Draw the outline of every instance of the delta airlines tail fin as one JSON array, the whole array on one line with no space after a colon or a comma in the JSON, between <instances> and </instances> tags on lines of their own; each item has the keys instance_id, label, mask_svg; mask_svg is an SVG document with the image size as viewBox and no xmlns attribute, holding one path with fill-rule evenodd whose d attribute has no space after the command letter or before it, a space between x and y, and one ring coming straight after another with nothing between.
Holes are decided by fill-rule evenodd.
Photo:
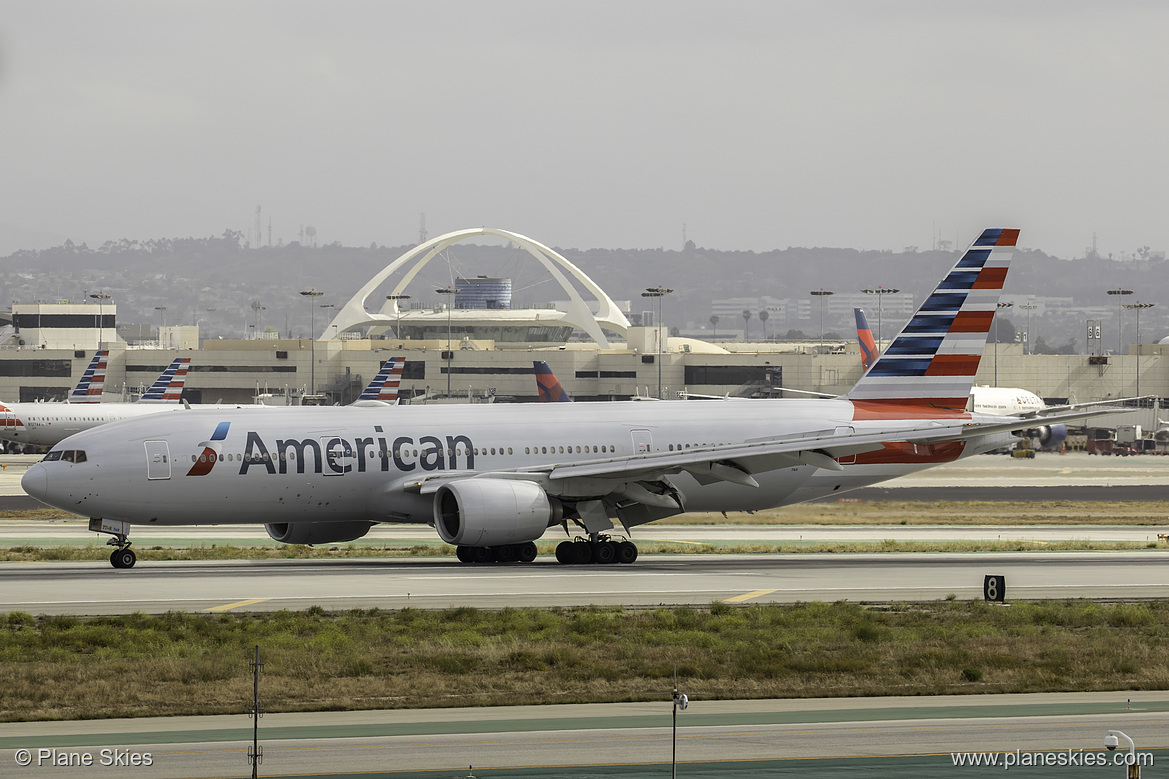
<instances>
[{"instance_id":1,"label":"delta airlines tail fin","mask_svg":"<svg viewBox=\"0 0 1169 779\"><path fill-rule=\"evenodd\" d=\"M399 388L404 369L405 361L404 357L394 357L386 361L372 381L365 389L354 403L355 404L371 401L393 405L398 403Z\"/></svg>"},{"instance_id":2,"label":"delta airlines tail fin","mask_svg":"<svg viewBox=\"0 0 1169 779\"><path fill-rule=\"evenodd\" d=\"M867 371L878 356L877 346L863 310L859 308L854 308L858 338L861 354L863 371Z\"/></svg>"},{"instance_id":3,"label":"delta airlines tail fin","mask_svg":"<svg viewBox=\"0 0 1169 779\"><path fill-rule=\"evenodd\" d=\"M82 377L67 399L67 403L100 403L102 396L106 374L109 350L100 350L95 353L93 358L83 373Z\"/></svg>"},{"instance_id":4,"label":"delta airlines tail fin","mask_svg":"<svg viewBox=\"0 0 1169 779\"><path fill-rule=\"evenodd\" d=\"M180 403L190 361L190 357L182 357L174 360L155 382L139 399L138 403Z\"/></svg>"},{"instance_id":5,"label":"delta airlines tail fin","mask_svg":"<svg viewBox=\"0 0 1169 779\"><path fill-rule=\"evenodd\" d=\"M986 229L976 240L846 397L853 401L902 406L930 407L956 412L965 410L1019 233L1018 229Z\"/></svg>"},{"instance_id":6,"label":"delta airlines tail fin","mask_svg":"<svg viewBox=\"0 0 1169 779\"><path fill-rule=\"evenodd\" d=\"M533 365L537 383L539 402L573 402L571 398L545 361L534 361Z\"/></svg>"}]
</instances>

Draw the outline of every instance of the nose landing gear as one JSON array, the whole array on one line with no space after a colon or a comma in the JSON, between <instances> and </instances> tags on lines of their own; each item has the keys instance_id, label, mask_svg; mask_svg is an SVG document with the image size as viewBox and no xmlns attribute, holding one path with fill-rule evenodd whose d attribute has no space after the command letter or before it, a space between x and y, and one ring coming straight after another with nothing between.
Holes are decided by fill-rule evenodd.
<instances>
[{"instance_id":1,"label":"nose landing gear","mask_svg":"<svg viewBox=\"0 0 1169 779\"><path fill-rule=\"evenodd\" d=\"M110 556L110 561L113 567L119 569L130 569L136 564L136 554L130 547L132 542L128 539L129 523L115 520L104 520L100 518L91 518L89 522L89 531L115 536L107 541L107 545L116 547Z\"/></svg>"}]
</instances>

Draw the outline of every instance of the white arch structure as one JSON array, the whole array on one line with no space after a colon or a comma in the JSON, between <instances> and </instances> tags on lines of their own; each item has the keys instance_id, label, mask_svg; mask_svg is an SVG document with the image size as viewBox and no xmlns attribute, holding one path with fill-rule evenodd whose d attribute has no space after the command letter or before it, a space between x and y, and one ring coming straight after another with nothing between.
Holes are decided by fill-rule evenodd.
<instances>
[{"instance_id":1,"label":"white arch structure","mask_svg":"<svg viewBox=\"0 0 1169 779\"><path fill-rule=\"evenodd\" d=\"M422 268L438 254L454 244L476 236L493 236L516 243L541 264L559 284L569 298L568 310L560 321L585 331L601 348L610 348L601 326L605 325L615 332L624 334L630 325L613 300L580 269L552 249L532 239L510 231L485 227L450 232L432 239L406 252L369 280L339 311L322 332L319 341L335 325L337 334L372 326L394 326L398 313L398 300L385 300L379 312L372 313L366 309L367 299L389 276L410 264L415 263L394 287L391 295L401 294ZM561 271L565 271L596 297L599 304L598 313L594 315L575 287Z\"/></svg>"}]
</instances>

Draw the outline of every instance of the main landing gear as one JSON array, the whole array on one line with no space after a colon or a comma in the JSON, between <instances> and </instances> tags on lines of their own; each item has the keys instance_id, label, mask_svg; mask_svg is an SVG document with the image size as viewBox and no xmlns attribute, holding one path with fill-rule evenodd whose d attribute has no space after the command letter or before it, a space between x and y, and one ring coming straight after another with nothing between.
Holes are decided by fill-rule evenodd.
<instances>
[{"instance_id":1,"label":"main landing gear","mask_svg":"<svg viewBox=\"0 0 1169 779\"><path fill-rule=\"evenodd\" d=\"M130 547L132 542L128 539L129 523L118 521L104 520L100 518L91 518L89 524L89 531L112 535L114 537L107 541L107 545L116 547L110 556L110 562L115 569L130 569L136 564L136 554Z\"/></svg>"},{"instance_id":2,"label":"main landing gear","mask_svg":"<svg viewBox=\"0 0 1169 779\"><path fill-rule=\"evenodd\" d=\"M456 556L462 563L511 563L515 562L526 563L532 562L537 557L537 548L533 541L520 544L505 545L490 547L458 546L456 550Z\"/></svg>"},{"instance_id":3,"label":"main landing gear","mask_svg":"<svg viewBox=\"0 0 1169 779\"><path fill-rule=\"evenodd\" d=\"M599 535L588 540L582 538L561 542L556 549L556 559L562 564L585 564L592 563L607 564L614 563L631 564L637 559L638 553L636 545L627 540L616 541L606 536Z\"/></svg>"}]
</instances>

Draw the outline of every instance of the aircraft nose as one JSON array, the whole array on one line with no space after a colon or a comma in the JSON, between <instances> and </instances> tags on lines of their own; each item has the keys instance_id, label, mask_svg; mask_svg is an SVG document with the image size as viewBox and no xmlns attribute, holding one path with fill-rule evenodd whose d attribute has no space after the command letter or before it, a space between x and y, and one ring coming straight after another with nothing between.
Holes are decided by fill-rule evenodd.
<instances>
[{"instance_id":1,"label":"aircraft nose","mask_svg":"<svg viewBox=\"0 0 1169 779\"><path fill-rule=\"evenodd\" d=\"M25 493L39 500L43 500L47 495L47 472L44 466L38 463L30 467L21 479L21 486Z\"/></svg>"}]
</instances>

